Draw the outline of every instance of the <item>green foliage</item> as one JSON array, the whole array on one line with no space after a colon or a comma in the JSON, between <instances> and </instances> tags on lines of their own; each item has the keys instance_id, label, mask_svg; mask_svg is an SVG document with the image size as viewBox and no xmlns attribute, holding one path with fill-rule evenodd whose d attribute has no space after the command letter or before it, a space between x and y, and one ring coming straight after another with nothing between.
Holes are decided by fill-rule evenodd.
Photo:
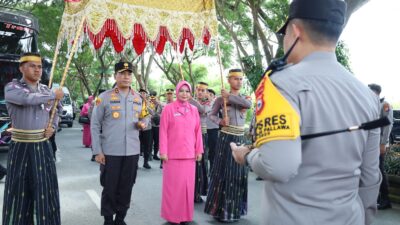
<instances>
[{"instance_id":1,"label":"green foliage","mask_svg":"<svg viewBox=\"0 0 400 225\"><path fill-rule=\"evenodd\" d=\"M351 66L349 49L348 48L344 41L339 41L336 48L336 54L338 62L340 62L345 68L351 72L352 72Z\"/></svg>"},{"instance_id":2,"label":"green foliage","mask_svg":"<svg viewBox=\"0 0 400 225\"><path fill-rule=\"evenodd\" d=\"M388 174L400 176L400 147L396 145L392 145L394 146L391 146L390 151L386 154L385 163L385 170Z\"/></svg>"}]
</instances>

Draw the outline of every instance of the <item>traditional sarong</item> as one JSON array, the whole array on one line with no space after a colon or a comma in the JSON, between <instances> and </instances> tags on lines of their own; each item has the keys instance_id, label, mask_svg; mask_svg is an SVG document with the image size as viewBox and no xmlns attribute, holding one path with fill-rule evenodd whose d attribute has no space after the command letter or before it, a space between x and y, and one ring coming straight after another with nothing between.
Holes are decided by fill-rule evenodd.
<instances>
[{"instance_id":1,"label":"traditional sarong","mask_svg":"<svg viewBox=\"0 0 400 225\"><path fill-rule=\"evenodd\" d=\"M52 149L48 141L43 141L31 143L27 142L18 142L12 141L8 157L8 170L6 180L4 193L3 216L3 225L57 225L61 224L60 217L59 195L57 177L53 153Z\"/></svg>"},{"instance_id":2,"label":"traditional sarong","mask_svg":"<svg viewBox=\"0 0 400 225\"><path fill-rule=\"evenodd\" d=\"M234 135L226 133L222 130L217 144L213 167L211 170L210 183L207 198L205 205L205 213L210 214L220 221L229 222L239 220L241 216L247 214L247 204L248 182L247 184L248 171L247 167L237 164L233 158L230 146L230 142L239 143L244 143L244 136L239 134Z\"/></svg>"},{"instance_id":3,"label":"traditional sarong","mask_svg":"<svg viewBox=\"0 0 400 225\"><path fill-rule=\"evenodd\" d=\"M207 133L203 133L202 135L203 141L203 145L204 153L201 161L196 161L196 169L195 184L195 188L194 201L197 202L202 202L201 196L205 196L207 195L208 185L208 178L207 155L208 157L206 145L207 141Z\"/></svg>"}]
</instances>

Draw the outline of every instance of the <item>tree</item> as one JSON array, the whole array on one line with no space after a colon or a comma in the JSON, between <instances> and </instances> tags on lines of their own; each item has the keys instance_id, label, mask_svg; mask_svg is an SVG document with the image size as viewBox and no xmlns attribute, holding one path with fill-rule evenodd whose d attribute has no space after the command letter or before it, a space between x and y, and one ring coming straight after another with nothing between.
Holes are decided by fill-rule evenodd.
<instances>
[{"instance_id":1,"label":"tree","mask_svg":"<svg viewBox=\"0 0 400 225\"><path fill-rule=\"evenodd\" d=\"M222 28L226 32L220 32L223 38L222 42L227 43L234 43L238 57L239 62L242 68L245 72L254 90L261 79L261 75L265 68L273 59L282 55L282 38L273 33L280 28L286 20L289 4L289 0L271 0L267 1L261 0L216 0L217 17L220 24L220 31ZM347 22L352 14L369 0L346 0L348 7L346 17ZM232 57L229 55L224 55L224 57Z\"/></svg>"}]
</instances>

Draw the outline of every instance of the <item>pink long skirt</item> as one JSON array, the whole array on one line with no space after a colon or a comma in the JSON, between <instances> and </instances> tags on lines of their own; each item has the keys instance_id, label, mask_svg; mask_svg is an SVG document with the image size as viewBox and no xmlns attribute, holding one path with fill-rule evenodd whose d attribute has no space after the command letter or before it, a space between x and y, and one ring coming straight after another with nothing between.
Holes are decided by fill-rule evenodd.
<instances>
[{"instance_id":1,"label":"pink long skirt","mask_svg":"<svg viewBox=\"0 0 400 225\"><path fill-rule=\"evenodd\" d=\"M91 147L91 139L90 124L84 124L83 127L83 145L86 147Z\"/></svg>"},{"instance_id":2,"label":"pink long skirt","mask_svg":"<svg viewBox=\"0 0 400 225\"><path fill-rule=\"evenodd\" d=\"M163 179L162 194L161 217L170 222L176 223L192 221L194 212L194 199L195 177L195 159L183 159L181 160L169 160L163 163Z\"/></svg>"}]
</instances>

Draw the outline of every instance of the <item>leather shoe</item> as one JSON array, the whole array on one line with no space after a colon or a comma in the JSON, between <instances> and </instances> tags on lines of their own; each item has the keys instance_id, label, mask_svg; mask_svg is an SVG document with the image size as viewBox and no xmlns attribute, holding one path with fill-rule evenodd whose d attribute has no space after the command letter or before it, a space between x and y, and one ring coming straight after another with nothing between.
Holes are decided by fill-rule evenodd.
<instances>
[{"instance_id":1,"label":"leather shoe","mask_svg":"<svg viewBox=\"0 0 400 225\"><path fill-rule=\"evenodd\" d=\"M161 159L156 155L152 157L154 158L152 159L159 161Z\"/></svg>"},{"instance_id":2,"label":"leather shoe","mask_svg":"<svg viewBox=\"0 0 400 225\"><path fill-rule=\"evenodd\" d=\"M147 169L151 169L151 166L147 163L149 162L145 162L143 165L143 167Z\"/></svg>"}]
</instances>

